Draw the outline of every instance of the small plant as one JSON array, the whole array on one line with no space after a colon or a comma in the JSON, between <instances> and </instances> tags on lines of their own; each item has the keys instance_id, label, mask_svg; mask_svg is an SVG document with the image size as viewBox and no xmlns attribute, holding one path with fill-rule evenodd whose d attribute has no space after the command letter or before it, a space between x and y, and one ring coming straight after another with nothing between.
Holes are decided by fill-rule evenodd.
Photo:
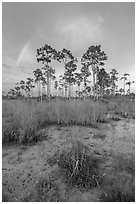
<instances>
[{"instance_id":1,"label":"small plant","mask_svg":"<svg viewBox=\"0 0 137 204\"><path fill-rule=\"evenodd\" d=\"M28 144L33 143L34 143L40 140L41 139L41 135L38 134L38 132L37 128L32 126L32 127L27 126L23 131L21 128L19 137L19 141L22 145L22 143L26 144L30 143Z\"/></svg>"},{"instance_id":2,"label":"small plant","mask_svg":"<svg viewBox=\"0 0 137 204\"><path fill-rule=\"evenodd\" d=\"M119 116L115 115L112 115L111 119L114 121L118 121L121 120Z\"/></svg>"},{"instance_id":3,"label":"small plant","mask_svg":"<svg viewBox=\"0 0 137 204\"><path fill-rule=\"evenodd\" d=\"M61 170L69 185L76 186L80 186L86 188L90 188L94 186L97 186L97 179L95 178L99 177L99 169L100 159L95 156L94 154L89 151L88 147L84 145L79 141L74 141L70 150L68 151L64 151L57 157L56 155L56 161ZM52 160L53 159L49 160L52 161Z\"/></svg>"},{"instance_id":4,"label":"small plant","mask_svg":"<svg viewBox=\"0 0 137 204\"><path fill-rule=\"evenodd\" d=\"M41 178L38 183L36 187L37 195L38 193L36 201L39 202L56 202L60 201L59 199L58 188L57 186L52 180L44 178Z\"/></svg>"}]
</instances>

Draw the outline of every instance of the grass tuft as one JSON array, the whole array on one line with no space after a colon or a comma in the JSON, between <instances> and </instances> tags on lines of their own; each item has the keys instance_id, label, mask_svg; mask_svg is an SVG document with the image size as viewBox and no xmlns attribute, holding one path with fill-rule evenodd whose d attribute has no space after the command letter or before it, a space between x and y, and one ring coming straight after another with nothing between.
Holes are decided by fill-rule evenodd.
<instances>
[{"instance_id":1,"label":"grass tuft","mask_svg":"<svg viewBox=\"0 0 137 204\"><path fill-rule=\"evenodd\" d=\"M36 187L37 195L36 202L57 202L61 201L59 199L58 187L54 182L49 179L43 178L41 178L38 183Z\"/></svg>"},{"instance_id":2,"label":"grass tuft","mask_svg":"<svg viewBox=\"0 0 137 204\"><path fill-rule=\"evenodd\" d=\"M96 178L99 177L99 171L100 159L97 157L92 153L90 151L87 146L83 145L80 141L73 141L71 149L68 151L63 151L60 155L56 156L56 161L62 172L64 176L64 177L68 183L70 185L74 187L76 186L80 186L88 189L93 187L97 186L97 182ZM51 158L50 161L51 164L53 160L54 165L55 163L55 158Z\"/></svg>"}]
</instances>

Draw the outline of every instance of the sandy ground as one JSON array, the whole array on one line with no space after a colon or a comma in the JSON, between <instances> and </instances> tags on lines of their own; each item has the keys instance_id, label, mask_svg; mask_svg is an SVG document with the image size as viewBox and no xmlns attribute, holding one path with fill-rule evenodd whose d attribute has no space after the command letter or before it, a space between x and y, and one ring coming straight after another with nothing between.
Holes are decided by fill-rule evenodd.
<instances>
[{"instance_id":1,"label":"sandy ground","mask_svg":"<svg viewBox=\"0 0 137 204\"><path fill-rule=\"evenodd\" d=\"M44 136L43 140L34 145L30 146L21 146L17 145L5 146L3 147L2 156L2 180L3 188L4 200L12 202L35 201L37 200L38 194L37 186L40 180L46 179L52 177L58 188L59 201L76 202L81 202L86 201L90 202L94 201L100 201L99 198L102 191L100 188L92 188L91 190L82 192L80 189L76 188L73 189L68 187L63 180L63 178L59 171L59 167L56 165L51 165L47 162L48 158L54 155L57 151L61 152L63 149L67 149L74 138L78 139L88 146L95 154L100 156L106 160L102 165L102 174L107 172L111 166L115 161L116 158L124 155L124 157L129 159L134 158L135 152L135 125L133 120L123 119L117 122L116 121L108 123L100 124L98 128L84 127L76 126L64 127L54 126L46 128L41 131ZM53 194L49 195L54 197ZM48 199L44 201L49 201L47 196Z\"/></svg>"}]
</instances>

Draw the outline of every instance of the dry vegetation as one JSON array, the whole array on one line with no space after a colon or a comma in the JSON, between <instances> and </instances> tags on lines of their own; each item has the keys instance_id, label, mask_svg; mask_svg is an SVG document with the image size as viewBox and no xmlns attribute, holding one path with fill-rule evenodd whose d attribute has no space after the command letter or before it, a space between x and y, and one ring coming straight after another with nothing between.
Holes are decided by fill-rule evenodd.
<instances>
[{"instance_id":1,"label":"dry vegetation","mask_svg":"<svg viewBox=\"0 0 137 204\"><path fill-rule=\"evenodd\" d=\"M128 99L123 101L119 99L114 102L106 100L102 102L100 101L93 101L89 99L85 101L77 100L71 100L67 101L61 100L53 100L49 102L45 102L39 103L35 101L30 102L26 101L17 101L19 100L11 101L3 101L2 114L3 119L2 124L2 132L3 136L2 138L3 142L8 142L15 141L21 143L26 143L35 142L39 140L41 136L38 132L39 129L48 125L84 125L88 126L93 125L97 122L107 122L110 118L106 115L112 110L116 114L126 117L130 116L134 118L135 116L135 111L134 102ZM111 119L117 119L117 117L112 116Z\"/></svg>"},{"instance_id":2,"label":"dry vegetation","mask_svg":"<svg viewBox=\"0 0 137 204\"><path fill-rule=\"evenodd\" d=\"M121 156L117 156L115 165L112 165L111 171L107 173L109 174L106 176L105 177L101 185L105 192L101 195L101 199L105 202L134 202L135 200L135 162L134 158L131 158L130 160L123 155L121 158Z\"/></svg>"},{"instance_id":3,"label":"dry vegetation","mask_svg":"<svg viewBox=\"0 0 137 204\"><path fill-rule=\"evenodd\" d=\"M134 158L125 158L125 155L116 155L118 156L113 155L112 157L114 161L111 167L106 174L105 170L101 176L101 167L100 167L102 163L107 161L107 159L101 156L99 157L86 146L81 143L80 141L76 140L71 140L71 147L68 151L64 151L60 154L55 155L47 161L52 165L57 163L63 175L66 182L71 188L75 187L76 188L81 188L85 190L91 189L95 187L101 189L102 192L100 196L100 201L105 202L135 202L135 162Z\"/></svg>"},{"instance_id":4,"label":"dry vegetation","mask_svg":"<svg viewBox=\"0 0 137 204\"><path fill-rule=\"evenodd\" d=\"M11 101L4 101L3 104L3 142L16 141L22 143L26 143L35 141L39 140L39 136L37 132L40 128L45 127L48 125L55 125L53 124L62 125L73 125L71 124L80 125L91 125L95 122L102 119L107 112L107 107L104 103L100 105L100 102L88 101L80 101L76 100L68 101L62 101L55 101L39 103L35 102Z\"/></svg>"},{"instance_id":5,"label":"dry vegetation","mask_svg":"<svg viewBox=\"0 0 137 204\"><path fill-rule=\"evenodd\" d=\"M68 100L54 99L49 102L47 101L40 102L32 101L18 101L20 100L3 101L2 114L3 119L2 124L2 140L4 145L12 142L20 144L34 144L43 138L43 135L41 129L51 125L67 126L74 125L93 127L97 124L104 123L108 123L112 120L119 120L122 118L135 118L135 110L134 101L127 98L120 97L112 99L113 98L95 101L91 99L85 100ZM124 156L113 156L114 163L109 170L102 172L101 165L108 158L98 156L79 140L79 139L75 141L72 135L71 145L68 149L61 151L63 152L58 151L52 156L48 158L48 165L58 165L59 171L60 171L67 186L71 188L80 188L87 190L94 188L99 188L102 192L100 196L100 201L113 202L121 201L120 202L135 201L135 186L134 182L135 172L135 165L133 156L130 160ZM58 186L57 184L45 177L46 178L41 178L36 186L37 198L33 195L23 200L26 201L35 201L39 202L50 201L54 202L57 201L65 201L60 198ZM93 135L93 139L102 141L106 139L106 135L103 133ZM3 201L8 201L6 196L3 191Z\"/></svg>"},{"instance_id":6,"label":"dry vegetation","mask_svg":"<svg viewBox=\"0 0 137 204\"><path fill-rule=\"evenodd\" d=\"M47 161L51 164L51 165L57 163L60 169L65 178L67 183L73 187L78 187L76 186L87 188L87 189L97 186L96 177L100 176L99 175L99 165L101 162L101 160L92 153L92 155L89 149L86 145L84 145L79 141L72 140L71 143L71 147L68 151L64 150L61 154L60 152L59 155L55 155Z\"/></svg>"}]
</instances>

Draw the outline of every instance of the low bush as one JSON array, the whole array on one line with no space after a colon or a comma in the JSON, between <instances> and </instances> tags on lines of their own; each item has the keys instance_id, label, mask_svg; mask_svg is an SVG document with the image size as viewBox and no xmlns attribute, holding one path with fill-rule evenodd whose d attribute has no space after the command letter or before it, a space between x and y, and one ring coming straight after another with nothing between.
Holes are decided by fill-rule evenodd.
<instances>
[{"instance_id":1,"label":"low bush","mask_svg":"<svg viewBox=\"0 0 137 204\"><path fill-rule=\"evenodd\" d=\"M83 145L80 141L72 141L72 146L69 151L64 151L60 154L54 156L48 160L50 164L54 164L57 163L60 169L69 185L76 186L80 186L88 189L93 187L97 186L97 177L99 180L99 166L101 162L101 160L92 153L90 151L87 146Z\"/></svg>"}]
</instances>

